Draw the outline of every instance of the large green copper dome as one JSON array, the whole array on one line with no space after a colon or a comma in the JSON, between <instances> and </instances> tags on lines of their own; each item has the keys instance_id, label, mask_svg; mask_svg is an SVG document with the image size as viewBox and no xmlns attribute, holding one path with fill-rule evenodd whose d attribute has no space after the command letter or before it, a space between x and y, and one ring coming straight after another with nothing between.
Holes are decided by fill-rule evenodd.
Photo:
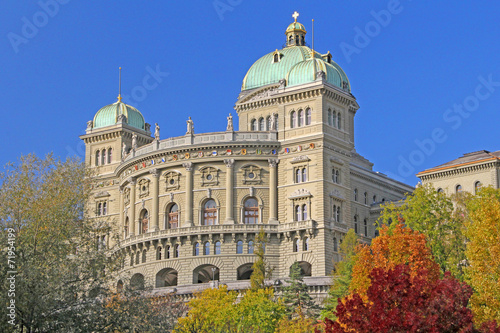
<instances>
[{"instance_id":1,"label":"large green copper dome","mask_svg":"<svg viewBox=\"0 0 500 333\"><path fill-rule=\"evenodd\" d=\"M131 106L121 102L121 97L118 102L102 107L96 114L93 120L93 128L98 128L117 124L120 115L125 115L124 122L133 127L140 129L145 130L145 121L143 115L135 108Z\"/></svg>"},{"instance_id":2,"label":"large green copper dome","mask_svg":"<svg viewBox=\"0 0 500 333\"><path fill-rule=\"evenodd\" d=\"M250 68L244 77L241 90L243 91L257 88L272 84L277 84L284 79L286 87L294 86L315 81L320 71L324 72L324 77L326 82L344 90L350 92L350 86L349 81L345 73L339 65L332 61L330 53L323 55L314 51L305 45L305 27L296 20L288 26L285 33L287 37L286 42L286 47L267 54L256 61ZM298 13L294 13L294 18L298 17Z\"/></svg>"}]
</instances>

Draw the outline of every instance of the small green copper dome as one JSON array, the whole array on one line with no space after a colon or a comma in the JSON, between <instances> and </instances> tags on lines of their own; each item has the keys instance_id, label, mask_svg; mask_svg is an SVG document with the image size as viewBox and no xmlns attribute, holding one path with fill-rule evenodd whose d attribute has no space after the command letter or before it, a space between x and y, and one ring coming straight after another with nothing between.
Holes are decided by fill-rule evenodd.
<instances>
[{"instance_id":1,"label":"small green copper dome","mask_svg":"<svg viewBox=\"0 0 500 333\"><path fill-rule=\"evenodd\" d=\"M318 72L322 71L325 75L325 81L337 87L350 91L349 83L347 77L340 67L330 63L326 62L322 59L315 57L299 63L294 66L288 73L286 78L288 87L298 85L315 81L317 78Z\"/></svg>"},{"instance_id":2,"label":"small green copper dome","mask_svg":"<svg viewBox=\"0 0 500 333\"><path fill-rule=\"evenodd\" d=\"M135 108L131 106L121 102L121 97L118 102L102 107L96 114L93 120L93 128L98 128L107 126L114 125L118 122L119 115L123 115L127 118L123 121L129 125L139 129L145 130L145 121L143 115Z\"/></svg>"},{"instance_id":3,"label":"small green copper dome","mask_svg":"<svg viewBox=\"0 0 500 333\"><path fill-rule=\"evenodd\" d=\"M304 32L305 34L306 32L304 25L298 22L292 22L287 28L285 34L292 31L299 30Z\"/></svg>"}]
</instances>

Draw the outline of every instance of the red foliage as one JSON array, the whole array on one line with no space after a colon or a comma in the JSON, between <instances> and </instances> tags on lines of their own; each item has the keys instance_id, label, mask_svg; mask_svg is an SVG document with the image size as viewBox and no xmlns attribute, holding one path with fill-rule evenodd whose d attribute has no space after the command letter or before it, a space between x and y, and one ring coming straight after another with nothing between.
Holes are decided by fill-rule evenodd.
<instances>
[{"instance_id":1,"label":"red foliage","mask_svg":"<svg viewBox=\"0 0 500 333\"><path fill-rule=\"evenodd\" d=\"M497 326L497 323L494 321L490 321L482 324L480 329L479 332L484 333L500 333L500 326Z\"/></svg>"},{"instance_id":2,"label":"red foliage","mask_svg":"<svg viewBox=\"0 0 500 333\"><path fill-rule=\"evenodd\" d=\"M447 274L443 279L432 282L424 277L428 276L425 271L415 277L411 278L410 269L407 265L397 265L394 269L386 270L376 267L370 274L371 284L367 292L368 301L364 302L361 296L356 293L341 301L337 307L336 315L339 319L334 323L325 323L326 328L325 332L419 332L443 333L460 332L473 332L471 311L466 307L472 292L471 288L465 283L461 283Z\"/></svg>"}]
</instances>

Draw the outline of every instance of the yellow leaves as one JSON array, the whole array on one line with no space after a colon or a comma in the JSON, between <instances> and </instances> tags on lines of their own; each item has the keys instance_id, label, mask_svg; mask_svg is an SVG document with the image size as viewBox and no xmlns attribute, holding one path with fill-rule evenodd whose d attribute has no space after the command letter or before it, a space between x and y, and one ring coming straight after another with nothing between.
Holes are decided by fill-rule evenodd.
<instances>
[{"instance_id":1,"label":"yellow leaves","mask_svg":"<svg viewBox=\"0 0 500 333\"><path fill-rule=\"evenodd\" d=\"M500 191L489 188L484 188L466 204L469 211L470 222L466 234L470 241L467 245L466 253L469 265L466 269L466 278L469 284L473 287L474 293L471 299L471 307L474 313L475 322L479 324L491 320L495 320L500 323Z\"/></svg>"}]
</instances>

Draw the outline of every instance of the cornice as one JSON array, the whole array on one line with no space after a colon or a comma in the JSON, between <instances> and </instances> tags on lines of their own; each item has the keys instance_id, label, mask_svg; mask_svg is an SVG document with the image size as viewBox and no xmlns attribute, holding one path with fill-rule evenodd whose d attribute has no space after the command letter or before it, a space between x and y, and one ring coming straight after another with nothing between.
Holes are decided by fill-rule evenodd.
<instances>
[{"instance_id":1,"label":"cornice","mask_svg":"<svg viewBox=\"0 0 500 333\"><path fill-rule=\"evenodd\" d=\"M500 167L500 162L497 158L488 159L488 161L486 164L483 159L479 164L471 165L467 165L463 164L462 167L456 166L447 167L447 168L424 171L417 174L417 177L424 181L432 180L447 177L458 176L469 173L474 173L497 167Z\"/></svg>"}]
</instances>

